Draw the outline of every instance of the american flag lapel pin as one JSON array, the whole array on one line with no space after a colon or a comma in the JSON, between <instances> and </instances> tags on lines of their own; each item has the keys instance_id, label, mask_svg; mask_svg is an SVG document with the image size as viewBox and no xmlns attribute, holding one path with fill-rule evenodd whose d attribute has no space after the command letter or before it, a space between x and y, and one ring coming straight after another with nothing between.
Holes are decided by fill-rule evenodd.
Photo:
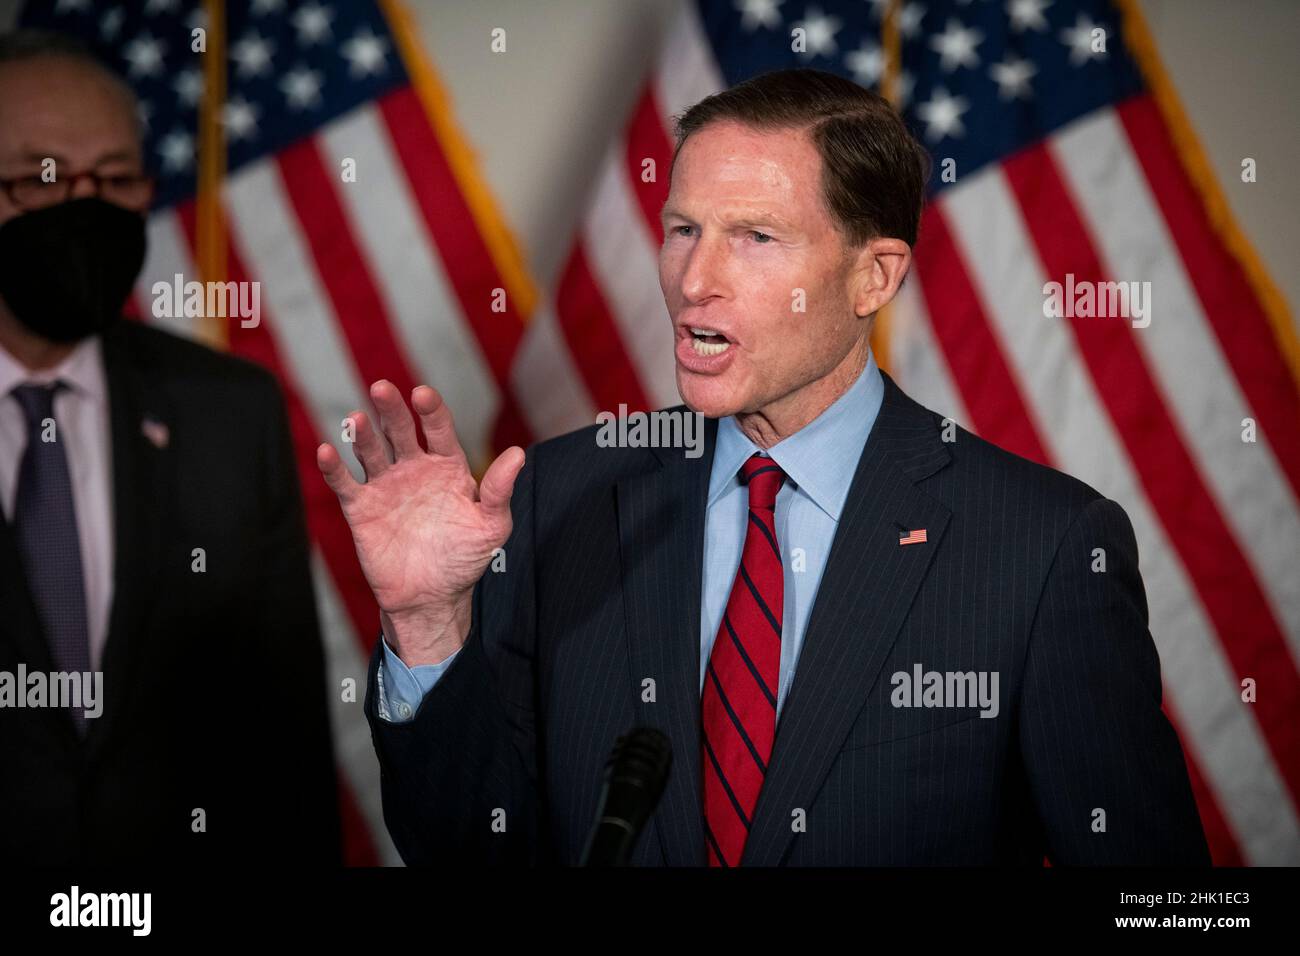
<instances>
[{"instance_id":1,"label":"american flag lapel pin","mask_svg":"<svg viewBox=\"0 0 1300 956\"><path fill-rule=\"evenodd\" d=\"M168 447L170 435L168 426L151 415L147 415L143 419L141 425L141 431L144 436L156 449L162 450Z\"/></svg>"},{"instance_id":2,"label":"american flag lapel pin","mask_svg":"<svg viewBox=\"0 0 1300 956\"><path fill-rule=\"evenodd\" d=\"M927 534L924 528L909 530L900 526L899 546L904 546L927 542Z\"/></svg>"}]
</instances>

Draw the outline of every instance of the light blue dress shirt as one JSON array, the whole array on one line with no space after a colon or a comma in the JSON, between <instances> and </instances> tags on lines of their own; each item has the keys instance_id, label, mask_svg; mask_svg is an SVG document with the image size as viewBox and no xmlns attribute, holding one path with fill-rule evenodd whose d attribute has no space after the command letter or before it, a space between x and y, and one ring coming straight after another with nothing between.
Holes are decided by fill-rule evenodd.
<instances>
[{"instance_id":1,"label":"light blue dress shirt","mask_svg":"<svg viewBox=\"0 0 1300 956\"><path fill-rule=\"evenodd\" d=\"M883 400L885 384L871 354L865 368L851 387L808 425L763 452L743 434L733 416L720 419L707 499L702 586L700 678L701 693L709 658L738 569L748 525L748 489L739 482L740 465L756 452L770 456L787 475L776 501L777 538L784 560L784 604L777 714L778 719L792 683L811 610L858 461ZM384 643L378 676L380 717L397 723L411 719L422 699L451 665L460 650L438 664L409 667Z\"/></svg>"}]
</instances>

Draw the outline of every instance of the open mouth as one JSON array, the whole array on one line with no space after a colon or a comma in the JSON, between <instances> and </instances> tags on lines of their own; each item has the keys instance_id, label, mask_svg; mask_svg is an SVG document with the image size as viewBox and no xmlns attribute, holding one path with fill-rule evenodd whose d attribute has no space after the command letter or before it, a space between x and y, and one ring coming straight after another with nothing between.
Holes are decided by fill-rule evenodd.
<instances>
[{"instance_id":1,"label":"open mouth","mask_svg":"<svg viewBox=\"0 0 1300 956\"><path fill-rule=\"evenodd\" d=\"M725 336L714 330L698 327L689 327L692 348L698 354L704 356L714 356L723 353L730 347L731 343Z\"/></svg>"}]
</instances>

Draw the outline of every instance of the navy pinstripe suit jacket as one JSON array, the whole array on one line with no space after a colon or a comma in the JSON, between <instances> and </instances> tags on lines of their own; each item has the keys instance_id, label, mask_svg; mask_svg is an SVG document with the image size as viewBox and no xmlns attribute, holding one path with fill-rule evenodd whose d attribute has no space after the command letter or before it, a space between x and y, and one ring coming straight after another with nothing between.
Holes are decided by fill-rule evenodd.
<instances>
[{"instance_id":1,"label":"navy pinstripe suit jacket","mask_svg":"<svg viewBox=\"0 0 1300 956\"><path fill-rule=\"evenodd\" d=\"M1161 711L1161 683L1132 528L1123 510L1078 480L1012 455L960 429L946 442L941 418L912 401L886 375L884 403L861 456L822 579L741 865L890 865L1079 864L1204 864L1210 861L1176 733ZM475 590L472 629L466 646L408 723L391 724L376 715L374 656L365 706L381 768L385 820L408 864L578 862L596 810L605 760L617 736L638 725L657 727L671 739L675 758L666 790L635 851L638 865L703 865L698 663L704 516L717 421L708 419L705 454L690 460L678 449L596 448L594 426L534 446L515 486L505 572L487 572ZM997 672L1000 701L996 718L981 718L977 707L893 707L891 676L920 664L926 672ZM899 528L927 530L927 543L900 547Z\"/></svg>"}]
</instances>

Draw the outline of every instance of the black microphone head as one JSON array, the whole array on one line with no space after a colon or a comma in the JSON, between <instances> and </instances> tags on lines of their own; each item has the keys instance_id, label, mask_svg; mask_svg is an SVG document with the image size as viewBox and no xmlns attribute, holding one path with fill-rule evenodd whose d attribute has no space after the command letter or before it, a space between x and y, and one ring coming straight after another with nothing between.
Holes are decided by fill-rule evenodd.
<instances>
[{"instance_id":1,"label":"black microphone head","mask_svg":"<svg viewBox=\"0 0 1300 956\"><path fill-rule=\"evenodd\" d=\"M671 744L667 736L655 729L638 727L619 737L605 765L604 782L595 823L582 862L588 866L619 866L627 864L636 841L663 793L671 766Z\"/></svg>"},{"instance_id":2,"label":"black microphone head","mask_svg":"<svg viewBox=\"0 0 1300 956\"><path fill-rule=\"evenodd\" d=\"M619 737L606 763L605 778L608 783L620 778L633 786L644 787L652 796L655 804L663 793L671 763L671 744L666 735L654 728L638 727Z\"/></svg>"}]
</instances>

